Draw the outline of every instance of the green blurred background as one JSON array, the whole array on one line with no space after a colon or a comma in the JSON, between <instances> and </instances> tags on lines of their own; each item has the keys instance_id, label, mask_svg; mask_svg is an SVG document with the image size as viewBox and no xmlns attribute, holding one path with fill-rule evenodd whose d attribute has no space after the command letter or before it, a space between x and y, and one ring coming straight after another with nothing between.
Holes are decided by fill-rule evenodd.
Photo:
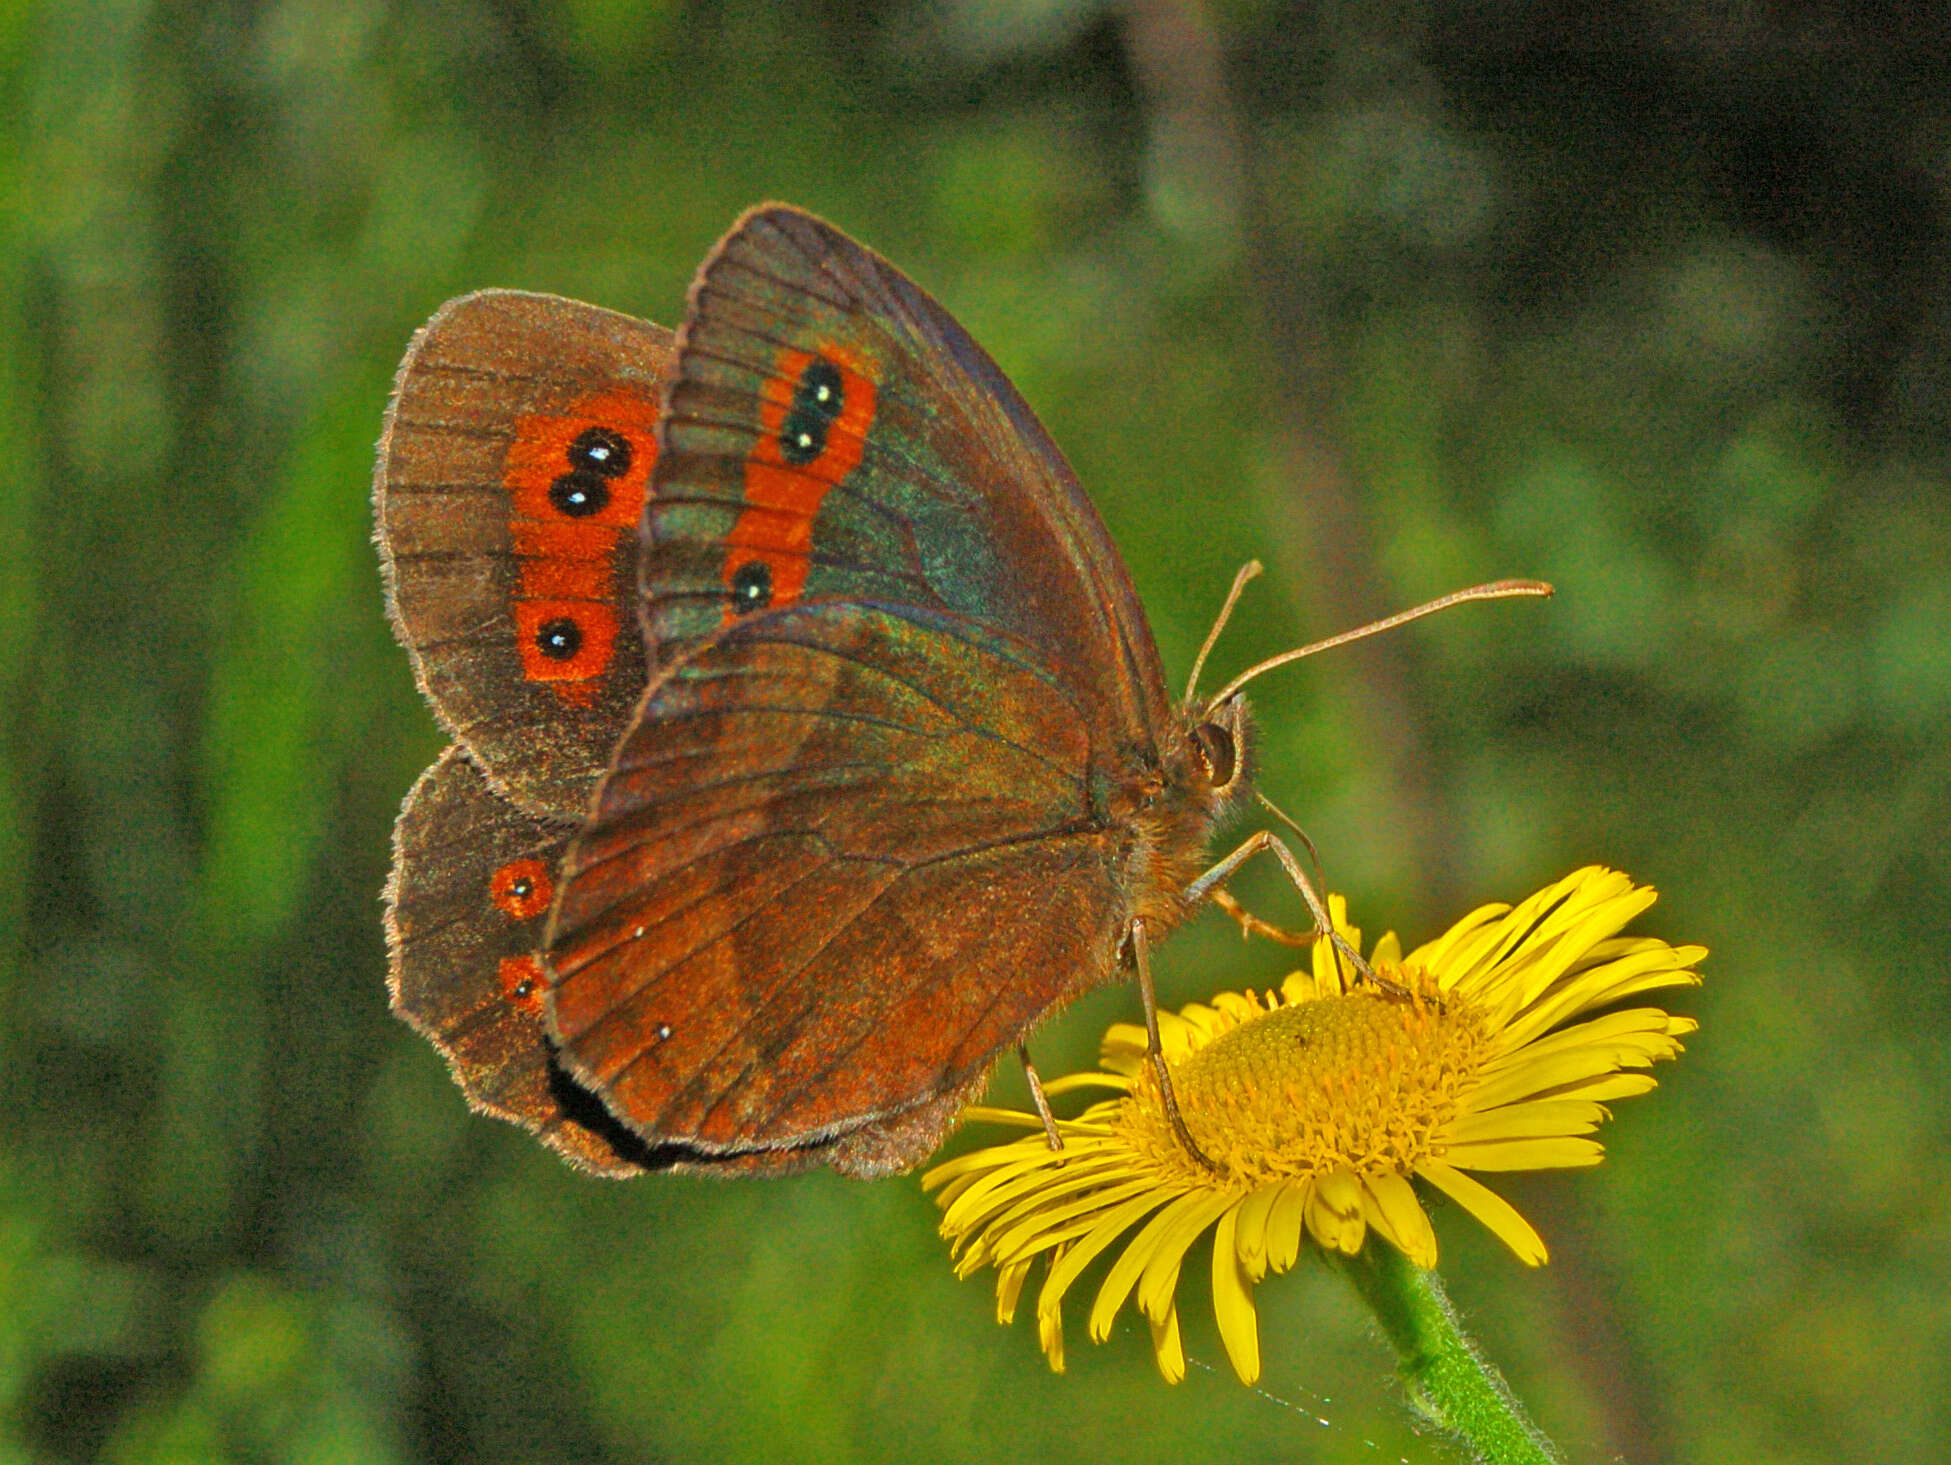
<instances>
[{"instance_id":1,"label":"green blurred background","mask_svg":"<svg viewBox=\"0 0 1951 1465\"><path fill-rule=\"evenodd\" d=\"M1219 669L1478 578L1530 573L1558 583L1556 601L1475 608L1264 682L1265 788L1306 824L1364 926L1423 938L1479 900L1516 897L1583 861L1613 862L1665 893L1643 930L1712 946L1698 1038L1655 1095L1621 1107L1601 1170L1505 1185L1555 1247L1552 1266L1529 1273L1454 1211L1438 1215L1447 1275L1492 1354L1578 1461L1940 1461L1951 1451L1946 915L1951 886L1951 443L1951 109L1943 23L1913 9L1899 39L1856 10L1662 1L1577 7L1052 1L677 5L628 0L17 0L0 4L0 607L0 1093L0 1459L44 1461L1393 1460L1441 1453L1406 1426L1377 1343L1332 1275L1311 1264L1260 1289L1268 1398L1231 1380L1192 1275L1187 1383L1162 1385L1139 1327L1047 1374L1027 1325L997 1329L987 1283L953 1280L914 1180L600 1183L574 1175L512 1128L469 1117L433 1051L387 1015L378 901L397 801L441 742L383 622L366 493L389 376L413 328L447 296L491 283L559 291L675 324L691 270L743 205L775 196L818 210L907 267L987 344L1065 445L1125 551L1176 678L1240 560L1268 560ZM1277 976L1283 959L1206 916L1164 952L1167 1001ZM1038 1039L1046 1072L1083 1062L1135 996L1110 987Z\"/></svg>"}]
</instances>

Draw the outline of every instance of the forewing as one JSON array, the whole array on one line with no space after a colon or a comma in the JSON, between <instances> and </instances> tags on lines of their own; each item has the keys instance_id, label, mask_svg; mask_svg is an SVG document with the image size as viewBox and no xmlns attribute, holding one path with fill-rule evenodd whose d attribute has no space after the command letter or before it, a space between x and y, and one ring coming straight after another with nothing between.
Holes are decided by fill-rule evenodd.
<instances>
[{"instance_id":1,"label":"forewing","mask_svg":"<svg viewBox=\"0 0 1951 1465\"><path fill-rule=\"evenodd\" d=\"M1155 743L1166 704L1155 646L1122 562L1069 467L1012 385L942 307L891 265L820 220L787 207L754 209L722 241L695 281L667 413L660 429L663 456L646 516L646 555L642 569L645 636L667 664L743 610L838 599L886 606L928 625L939 615L1010 639L1097 718L1106 739Z\"/></svg>"},{"instance_id":2,"label":"forewing","mask_svg":"<svg viewBox=\"0 0 1951 1465\"><path fill-rule=\"evenodd\" d=\"M638 522L656 455L655 424L672 345L668 331L623 315L555 297L496 290L451 300L416 335L399 371L379 450L375 484L376 526L394 628L437 715L497 788L533 814L578 818L646 681L644 650L634 619Z\"/></svg>"}]
</instances>

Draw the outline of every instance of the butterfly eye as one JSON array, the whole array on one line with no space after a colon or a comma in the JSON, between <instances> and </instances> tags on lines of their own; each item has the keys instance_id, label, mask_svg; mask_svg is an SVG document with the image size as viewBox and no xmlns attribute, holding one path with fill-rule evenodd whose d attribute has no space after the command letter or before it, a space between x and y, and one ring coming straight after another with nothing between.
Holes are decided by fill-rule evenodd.
<instances>
[{"instance_id":1,"label":"butterfly eye","mask_svg":"<svg viewBox=\"0 0 1951 1465\"><path fill-rule=\"evenodd\" d=\"M1215 722L1204 722L1193 730L1193 742L1210 785L1216 789L1225 789L1231 785L1237 773L1237 749L1233 735L1228 729Z\"/></svg>"}]
</instances>

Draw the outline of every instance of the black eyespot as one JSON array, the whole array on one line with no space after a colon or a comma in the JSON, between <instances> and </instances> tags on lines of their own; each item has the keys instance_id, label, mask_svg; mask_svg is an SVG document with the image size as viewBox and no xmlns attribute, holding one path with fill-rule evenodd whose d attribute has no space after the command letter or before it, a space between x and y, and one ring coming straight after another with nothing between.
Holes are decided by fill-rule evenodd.
<instances>
[{"instance_id":1,"label":"black eyespot","mask_svg":"<svg viewBox=\"0 0 1951 1465\"><path fill-rule=\"evenodd\" d=\"M1237 769L1237 751L1232 733L1218 723L1206 722L1195 728L1192 735L1195 748L1203 764L1209 784L1216 789L1224 789L1233 782Z\"/></svg>"},{"instance_id":2,"label":"black eyespot","mask_svg":"<svg viewBox=\"0 0 1951 1465\"><path fill-rule=\"evenodd\" d=\"M583 635L574 619L563 617L547 621L538 628L535 641L542 654L553 660L566 661L573 659L582 647Z\"/></svg>"},{"instance_id":3,"label":"black eyespot","mask_svg":"<svg viewBox=\"0 0 1951 1465\"><path fill-rule=\"evenodd\" d=\"M770 601L772 590L772 579L769 565L762 560L754 559L746 562L734 572L728 592L733 609L741 614L764 608Z\"/></svg>"},{"instance_id":4,"label":"black eyespot","mask_svg":"<svg viewBox=\"0 0 1951 1465\"><path fill-rule=\"evenodd\" d=\"M632 453L628 440L615 430L599 426L587 429L577 437L568 449L568 458L574 468L610 478L620 477L628 473L632 460Z\"/></svg>"},{"instance_id":5,"label":"black eyespot","mask_svg":"<svg viewBox=\"0 0 1951 1465\"><path fill-rule=\"evenodd\" d=\"M525 875L513 881L510 890L512 897L518 901L526 901L534 894L534 881Z\"/></svg>"},{"instance_id":6,"label":"black eyespot","mask_svg":"<svg viewBox=\"0 0 1951 1465\"><path fill-rule=\"evenodd\" d=\"M825 451L828 429L841 412L844 404L843 380L839 368L825 357L816 357L804 370L796 386L792 405L779 434L780 454L787 463L797 466L812 462Z\"/></svg>"},{"instance_id":7,"label":"black eyespot","mask_svg":"<svg viewBox=\"0 0 1951 1465\"><path fill-rule=\"evenodd\" d=\"M609 503L611 494L604 477L597 472L585 469L579 469L556 478L549 491L549 499L557 510L570 517L577 518L589 516L599 512Z\"/></svg>"}]
</instances>

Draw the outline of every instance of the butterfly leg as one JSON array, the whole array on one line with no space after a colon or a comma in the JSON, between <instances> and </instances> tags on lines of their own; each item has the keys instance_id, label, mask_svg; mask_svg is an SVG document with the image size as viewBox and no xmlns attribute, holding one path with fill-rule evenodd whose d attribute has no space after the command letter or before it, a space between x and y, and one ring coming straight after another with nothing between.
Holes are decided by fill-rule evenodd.
<instances>
[{"instance_id":1,"label":"butterfly leg","mask_svg":"<svg viewBox=\"0 0 1951 1465\"><path fill-rule=\"evenodd\" d=\"M1318 938L1318 931L1296 932L1277 927L1252 914L1226 890L1215 887L1209 895L1214 904L1240 924L1244 938L1259 935L1289 947L1307 947ZM1313 868L1318 874L1320 868L1319 856L1312 840L1302 826L1256 789L1255 800L1288 827L1306 849Z\"/></svg>"},{"instance_id":2,"label":"butterfly leg","mask_svg":"<svg viewBox=\"0 0 1951 1465\"><path fill-rule=\"evenodd\" d=\"M1219 1169L1192 1138L1183 1120L1164 1059L1157 1013L1157 1005L1149 958L1149 944L1144 921L1134 920L1130 929L1130 938L1137 974L1148 1040L1147 1057L1160 1086L1163 1106L1177 1138L1186 1151L1204 1168L1217 1174Z\"/></svg>"},{"instance_id":3,"label":"butterfly leg","mask_svg":"<svg viewBox=\"0 0 1951 1465\"><path fill-rule=\"evenodd\" d=\"M1273 925L1248 911L1245 906L1224 889L1214 889L1209 897L1213 904L1239 924L1244 937L1259 935L1280 944L1292 947L1308 947L1319 937L1315 931L1297 932Z\"/></svg>"},{"instance_id":4,"label":"butterfly leg","mask_svg":"<svg viewBox=\"0 0 1951 1465\"><path fill-rule=\"evenodd\" d=\"M1341 956L1345 957L1366 980L1379 989L1397 995L1407 995L1399 984L1380 977L1368 963L1334 927L1331 916L1303 866L1281 839L1270 831L1260 830L1185 888L1184 896L1190 905L1208 898L1247 860L1264 850L1271 850L1300 894L1315 923L1312 937L1326 935Z\"/></svg>"},{"instance_id":5,"label":"butterfly leg","mask_svg":"<svg viewBox=\"0 0 1951 1465\"><path fill-rule=\"evenodd\" d=\"M1018 1044L1018 1053L1028 1085L1034 1106L1042 1122L1049 1148L1053 1151L1060 1151L1064 1147L1039 1074L1031 1059L1027 1043Z\"/></svg>"}]
</instances>

